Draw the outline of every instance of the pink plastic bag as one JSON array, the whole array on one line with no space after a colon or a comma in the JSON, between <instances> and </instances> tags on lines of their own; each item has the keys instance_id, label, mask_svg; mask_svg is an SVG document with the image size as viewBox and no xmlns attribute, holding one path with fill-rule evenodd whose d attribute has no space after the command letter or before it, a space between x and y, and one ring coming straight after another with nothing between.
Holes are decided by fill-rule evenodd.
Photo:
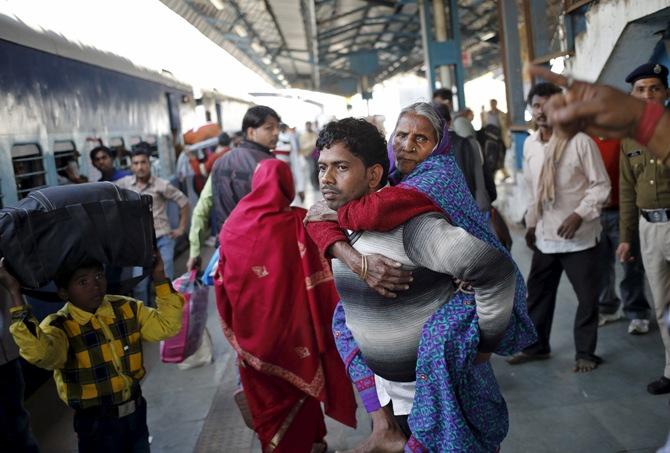
<instances>
[{"instance_id":1,"label":"pink plastic bag","mask_svg":"<svg viewBox=\"0 0 670 453\"><path fill-rule=\"evenodd\" d=\"M185 274L173 282L174 287L183 295L185 302L183 309L182 327L177 335L161 342L160 350L161 360L166 363L180 363L195 352L201 343L206 324L209 287L205 286L196 277L196 270Z\"/></svg>"}]
</instances>

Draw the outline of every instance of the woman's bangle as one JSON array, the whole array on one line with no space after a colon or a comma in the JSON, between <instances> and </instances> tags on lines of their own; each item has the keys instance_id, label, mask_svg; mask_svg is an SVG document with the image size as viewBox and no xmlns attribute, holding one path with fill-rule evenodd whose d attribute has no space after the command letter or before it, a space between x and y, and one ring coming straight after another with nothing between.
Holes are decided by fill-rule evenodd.
<instances>
[{"instance_id":1,"label":"woman's bangle","mask_svg":"<svg viewBox=\"0 0 670 453\"><path fill-rule=\"evenodd\" d=\"M368 275L368 265L367 256L363 254L361 256L361 267L360 278L365 281Z\"/></svg>"},{"instance_id":2,"label":"woman's bangle","mask_svg":"<svg viewBox=\"0 0 670 453\"><path fill-rule=\"evenodd\" d=\"M635 140L642 145L645 146L649 143L661 119L665 110L663 106L657 103L646 101L642 115L635 131Z\"/></svg>"}]
</instances>

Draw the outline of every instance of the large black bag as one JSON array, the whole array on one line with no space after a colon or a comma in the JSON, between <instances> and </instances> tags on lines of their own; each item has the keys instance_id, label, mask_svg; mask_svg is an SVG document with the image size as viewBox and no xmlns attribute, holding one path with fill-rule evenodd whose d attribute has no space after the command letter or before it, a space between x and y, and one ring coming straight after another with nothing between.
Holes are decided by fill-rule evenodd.
<instances>
[{"instance_id":1,"label":"large black bag","mask_svg":"<svg viewBox=\"0 0 670 453\"><path fill-rule=\"evenodd\" d=\"M111 182L92 183L49 187L33 191L16 205L0 210L0 255L4 256L6 265L25 288L39 288L51 281L59 270L72 270L83 261L92 259L106 265L151 267L153 262L154 234L151 196L119 188Z\"/></svg>"}]
</instances>

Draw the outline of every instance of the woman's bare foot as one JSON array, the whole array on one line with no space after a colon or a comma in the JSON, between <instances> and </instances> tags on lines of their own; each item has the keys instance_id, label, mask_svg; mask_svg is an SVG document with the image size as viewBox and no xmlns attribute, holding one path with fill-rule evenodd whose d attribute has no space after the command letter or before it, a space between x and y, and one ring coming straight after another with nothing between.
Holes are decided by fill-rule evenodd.
<instances>
[{"instance_id":1,"label":"woman's bare foot","mask_svg":"<svg viewBox=\"0 0 670 453\"><path fill-rule=\"evenodd\" d=\"M389 408L382 408L377 411L370 413L373 423L373 429L371 435L360 445L350 450L340 453L402 453L407 440L405 436L402 432Z\"/></svg>"}]
</instances>

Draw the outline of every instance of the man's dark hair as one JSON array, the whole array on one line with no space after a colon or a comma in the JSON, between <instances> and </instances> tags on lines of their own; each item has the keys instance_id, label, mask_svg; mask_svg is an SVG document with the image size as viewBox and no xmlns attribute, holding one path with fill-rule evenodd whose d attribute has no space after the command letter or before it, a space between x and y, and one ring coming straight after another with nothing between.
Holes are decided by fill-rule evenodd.
<instances>
[{"instance_id":1,"label":"man's dark hair","mask_svg":"<svg viewBox=\"0 0 670 453\"><path fill-rule=\"evenodd\" d=\"M389 169L389 160L387 152L387 144L385 138L378 129L374 125L363 119L358 119L349 117L338 121L331 121L320 131L316 143L316 148L320 152L325 148L330 148L335 144L339 143L347 147L351 153L362 160L366 168L379 164L383 167L383 173L380 185L385 186L387 182Z\"/></svg>"},{"instance_id":2,"label":"man's dark hair","mask_svg":"<svg viewBox=\"0 0 670 453\"><path fill-rule=\"evenodd\" d=\"M61 267L54 277L53 281L58 289L67 289L70 281L75 272L80 269L88 269L95 268L104 269L104 267L99 261L89 258L82 260L79 264L73 266L69 266Z\"/></svg>"},{"instance_id":3,"label":"man's dark hair","mask_svg":"<svg viewBox=\"0 0 670 453\"><path fill-rule=\"evenodd\" d=\"M113 151L109 148L103 145L99 145L94 148L90 151L89 155L91 162L93 162L95 158L95 156L100 152L104 152L111 158L115 157Z\"/></svg>"},{"instance_id":4,"label":"man's dark hair","mask_svg":"<svg viewBox=\"0 0 670 453\"><path fill-rule=\"evenodd\" d=\"M257 128L264 124L268 117L274 117L278 122L282 121L274 109L266 106L258 105L259 106L254 106L248 109L244 116L242 124L242 131L244 135L249 127L253 128Z\"/></svg>"},{"instance_id":5,"label":"man's dark hair","mask_svg":"<svg viewBox=\"0 0 670 453\"><path fill-rule=\"evenodd\" d=\"M445 104L441 103L432 103L431 105L435 110L444 122L450 124L452 119L450 114L449 109Z\"/></svg>"},{"instance_id":6,"label":"man's dark hair","mask_svg":"<svg viewBox=\"0 0 670 453\"><path fill-rule=\"evenodd\" d=\"M231 142L231 138L228 133L224 132L222 132L218 137L218 144L221 146L229 146Z\"/></svg>"},{"instance_id":7,"label":"man's dark hair","mask_svg":"<svg viewBox=\"0 0 670 453\"><path fill-rule=\"evenodd\" d=\"M436 89L433 93L433 99L438 98L444 99L445 100L452 101L453 99L453 93L450 89L444 88L438 88L440 89Z\"/></svg>"},{"instance_id":8,"label":"man's dark hair","mask_svg":"<svg viewBox=\"0 0 670 453\"><path fill-rule=\"evenodd\" d=\"M528 94L527 99L527 104L532 106L532 100L534 96L545 97L547 98L562 92L562 89L558 86L552 83L545 82L541 82L533 86Z\"/></svg>"},{"instance_id":9,"label":"man's dark hair","mask_svg":"<svg viewBox=\"0 0 670 453\"><path fill-rule=\"evenodd\" d=\"M131 159L134 157L142 155L147 157L148 160L150 160L152 154L151 151L151 146L148 142L141 141L132 147L131 155Z\"/></svg>"}]
</instances>

